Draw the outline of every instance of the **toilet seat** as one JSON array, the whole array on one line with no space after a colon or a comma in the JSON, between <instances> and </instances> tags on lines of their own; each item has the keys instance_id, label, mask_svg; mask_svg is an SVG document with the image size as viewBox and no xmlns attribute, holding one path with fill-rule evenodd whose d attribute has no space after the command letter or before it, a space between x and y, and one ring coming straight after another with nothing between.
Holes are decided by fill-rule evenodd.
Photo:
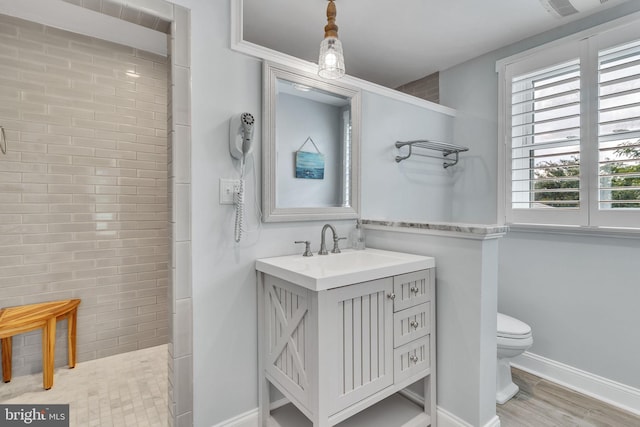
<instances>
[{"instance_id":1,"label":"toilet seat","mask_svg":"<svg viewBox=\"0 0 640 427\"><path fill-rule=\"evenodd\" d=\"M531 334L517 339L498 336L497 339L497 347L501 349L509 350L510 349L515 350L522 349L526 349L532 346L533 342L533 338Z\"/></svg>"},{"instance_id":2,"label":"toilet seat","mask_svg":"<svg viewBox=\"0 0 640 427\"><path fill-rule=\"evenodd\" d=\"M497 313L497 335L498 339L503 338L514 340L525 340L532 337L532 335L530 326L519 320L501 313Z\"/></svg>"}]
</instances>

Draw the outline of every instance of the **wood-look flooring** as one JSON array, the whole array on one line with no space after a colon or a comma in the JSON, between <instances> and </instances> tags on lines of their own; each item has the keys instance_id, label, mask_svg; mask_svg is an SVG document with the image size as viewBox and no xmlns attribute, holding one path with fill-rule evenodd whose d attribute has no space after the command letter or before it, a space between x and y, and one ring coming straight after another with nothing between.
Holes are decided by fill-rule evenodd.
<instances>
[{"instance_id":1,"label":"wood-look flooring","mask_svg":"<svg viewBox=\"0 0 640 427\"><path fill-rule=\"evenodd\" d=\"M518 394L504 405L497 405L497 414L501 420L501 427L582 426L615 427L640 427L640 417L598 400L576 392L518 369L512 368L513 381L521 388Z\"/></svg>"}]
</instances>

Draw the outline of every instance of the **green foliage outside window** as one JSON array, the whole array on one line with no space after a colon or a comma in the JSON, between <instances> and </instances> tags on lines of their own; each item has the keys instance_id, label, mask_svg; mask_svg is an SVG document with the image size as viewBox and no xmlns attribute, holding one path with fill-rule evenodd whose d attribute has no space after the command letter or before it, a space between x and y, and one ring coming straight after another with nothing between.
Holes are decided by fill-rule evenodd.
<instances>
[{"instance_id":1,"label":"green foliage outside window","mask_svg":"<svg viewBox=\"0 0 640 427\"><path fill-rule=\"evenodd\" d=\"M534 201L550 207L577 207L579 200L579 159L572 156L571 160L563 159L557 162L547 161L540 163L535 173L535 178L539 181L535 185ZM565 191L568 189L576 189L576 191ZM548 190L566 190L556 192ZM576 177L576 179L569 179L572 177Z\"/></svg>"},{"instance_id":2,"label":"green foliage outside window","mask_svg":"<svg viewBox=\"0 0 640 427\"><path fill-rule=\"evenodd\" d=\"M534 200L538 203L551 207L577 207L579 202L579 178L571 179L571 177L579 177L579 160L576 156L569 160L563 159L555 162L549 161L538 164L535 171L535 178L537 182L534 184L535 192ZM619 188L621 190L611 190L610 197L612 201L611 208L640 208L640 168L640 164L630 165L623 162L601 165L601 175L610 175L611 177L606 187ZM620 146L614 153L618 156L623 156L627 159L640 159L640 140ZM576 191L566 191L570 189L576 189Z\"/></svg>"}]
</instances>

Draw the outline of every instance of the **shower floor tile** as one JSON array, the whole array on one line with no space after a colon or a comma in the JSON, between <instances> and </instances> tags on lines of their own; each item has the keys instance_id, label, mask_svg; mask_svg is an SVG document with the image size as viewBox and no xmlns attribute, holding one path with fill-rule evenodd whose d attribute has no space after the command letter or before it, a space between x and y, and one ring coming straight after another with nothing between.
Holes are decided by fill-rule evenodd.
<instances>
[{"instance_id":1,"label":"shower floor tile","mask_svg":"<svg viewBox=\"0 0 640 427\"><path fill-rule=\"evenodd\" d=\"M47 391L42 388L42 373L12 378L10 383L0 383L0 403L9 404L70 404L70 426L131 427L151 427L167 425L167 384L168 380L167 365L167 344L154 347L116 355L100 359L77 363L74 369L63 367L54 369L54 387Z\"/></svg>"}]
</instances>

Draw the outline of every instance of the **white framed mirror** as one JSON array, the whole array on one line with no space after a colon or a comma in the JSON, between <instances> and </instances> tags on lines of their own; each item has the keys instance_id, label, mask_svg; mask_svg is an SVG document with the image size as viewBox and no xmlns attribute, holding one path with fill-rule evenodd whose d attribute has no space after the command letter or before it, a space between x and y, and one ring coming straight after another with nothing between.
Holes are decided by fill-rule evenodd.
<instances>
[{"instance_id":1,"label":"white framed mirror","mask_svg":"<svg viewBox=\"0 0 640 427\"><path fill-rule=\"evenodd\" d=\"M323 80L313 74L265 61L263 68L263 197L263 221L270 222L345 219L353 219L359 217L360 199L360 148L361 90L340 82Z\"/></svg>"}]
</instances>

